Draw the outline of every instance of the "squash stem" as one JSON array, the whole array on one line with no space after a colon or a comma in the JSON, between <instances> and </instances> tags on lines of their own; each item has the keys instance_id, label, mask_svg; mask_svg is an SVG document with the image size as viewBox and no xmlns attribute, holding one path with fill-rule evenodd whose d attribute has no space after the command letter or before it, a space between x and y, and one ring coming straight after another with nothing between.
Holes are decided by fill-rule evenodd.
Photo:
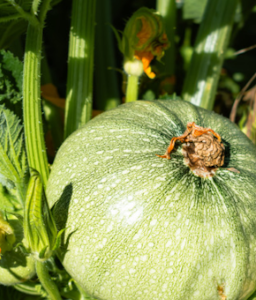
<instances>
[{"instance_id":1,"label":"squash stem","mask_svg":"<svg viewBox=\"0 0 256 300\"><path fill-rule=\"evenodd\" d=\"M108 110L114 108L120 104L120 98L119 87L117 77L115 57L115 52L113 40L113 31L110 25L112 21L111 18L111 12L113 4L109 1L98 1L96 4L96 21L95 46L95 82L97 82L97 86L101 88L95 88L95 102L98 110ZM104 55L102 55L102 49L104 49Z\"/></svg>"},{"instance_id":2,"label":"squash stem","mask_svg":"<svg viewBox=\"0 0 256 300\"><path fill-rule=\"evenodd\" d=\"M176 4L175 0L157 0L156 7L156 9L160 14L163 18L164 26L165 24L165 29L168 39L170 42L170 46L166 51L165 49L165 54L161 59L161 63L159 63L158 67L163 74L166 76L163 77L170 77L174 75L175 71L175 41L176 19ZM167 88L166 92L170 94L173 92L173 84L170 84Z\"/></svg>"},{"instance_id":3,"label":"squash stem","mask_svg":"<svg viewBox=\"0 0 256 300\"><path fill-rule=\"evenodd\" d=\"M44 101L43 103L45 116L50 128L54 146L54 150L57 150L61 145L63 141L63 121L62 121L60 109L54 105L53 105L48 101ZM41 83L42 85L52 83L52 79L45 52L44 54L43 52L42 67L42 76Z\"/></svg>"},{"instance_id":4,"label":"squash stem","mask_svg":"<svg viewBox=\"0 0 256 300\"><path fill-rule=\"evenodd\" d=\"M40 88L40 71L41 55L42 35L43 27L42 25L36 26L29 24L28 26L25 51L23 83L23 108L24 120L25 140L29 167L37 170L41 174L43 181L45 187L46 185L49 173L44 138L42 122Z\"/></svg>"},{"instance_id":5,"label":"squash stem","mask_svg":"<svg viewBox=\"0 0 256 300\"><path fill-rule=\"evenodd\" d=\"M65 125L64 134L65 138L78 128L86 123L90 120L92 111L92 98L93 76L94 40L95 14L96 0L73 0L72 14L70 36L68 64L67 94L66 101Z\"/></svg>"},{"instance_id":6,"label":"squash stem","mask_svg":"<svg viewBox=\"0 0 256 300\"><path fill-rule=\"evenodd\" d=\"M217 86L219 80L220 72L223 62L225 53L230 36L233 24L234 16L237 6L238 0L218 0L212 1L208 0L203 19L200 26L196 41L192 58L186 77L182 93L184 99L196 105L207 109L212 110L214 103Z\"/></svg>"},{"instance_id":7,"label":"squash stem","mask_svg":"<svg viewBox=\"0 0 256 300\"><path fill-rule=\"evenodd\" d=\"M139 77L135 75L128 75L128 80L126 92L126 102L132 102L138 100L138 87Z\"/></svg>"},{"instance_id":8,"label":"squash stem","mask_svg":"<svg viewBox=\"0 0 256 300\"><path fill-rule=\"evenodd\" d=\"M36 262L36 269L38 277L41 283L48 294L51 300L62 300L62 298L56 285L52 279L51 278L48 272L47 267L45 262L37 261Z\"/></svg>"},{"instance_id":9,"label":"squash stem","mask_svg":"<svg viewBox=\"0 0 256 300\"><path fill-rule=\"evenodd\" d=\"M5 0L10 4L8 5L12 5L13 7L17 12L20 16L22 18L27 20L32 24L35 26L36 26L40 25L38 20L35 16L35 14L29 13L23 10L23 9L19 4L12 0Z\"/></svg>"}]
</instances>

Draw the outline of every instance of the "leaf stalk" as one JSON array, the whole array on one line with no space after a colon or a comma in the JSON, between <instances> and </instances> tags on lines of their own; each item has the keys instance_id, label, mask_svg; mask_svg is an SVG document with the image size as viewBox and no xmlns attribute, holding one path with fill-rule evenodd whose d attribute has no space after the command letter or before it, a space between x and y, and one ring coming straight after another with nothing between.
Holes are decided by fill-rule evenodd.
<instances>
[{"instance_id":1,"label":"leaf stalk","mask_svg":"<svg viewBox=\"0 0 256 300\"><path fill-rule=\"evenodd\" d=\"M41 57L42 37L43 25L36 26L29 24L28 26L25 50L23 84L23 106L24 122L25 138L29 167L38 171L41 174L43 181L45 187L46 185L49 173L48 166L42 123L42 121L40 87ZM45 3L50 1L46 0Z\"/></svg>"},{"instance_id":2,"label":"leaf stalk","mask_svg":"<svg viewBox=\"0 0 256 300\"><path fill-rule=\"evenodd\" d=\"M93 75L94 42L95 20L95 14L96 0L73 0L72 14L69 49L68 66L67 95L66 99L65 122L64 136L67 137L75 130L89 121L91 117L92 109L92 97Z\"/></svg>"},{"instance_id":3,"label":"leaf stalk","mask_svg":"<svg viewBox=\"0 0 256 300\"><path fill-rule=\"evenodd\" d=\"M213 108L217 86L219 80L220 72L223 62L225 53L228 43L233 25L234 17L238 1L236 0L216 0L214 1L208 0L205 11L197 37L192 58L186 77L182 93L184 99L196 105L210 110Z\"/></svg>"}]
</instances>

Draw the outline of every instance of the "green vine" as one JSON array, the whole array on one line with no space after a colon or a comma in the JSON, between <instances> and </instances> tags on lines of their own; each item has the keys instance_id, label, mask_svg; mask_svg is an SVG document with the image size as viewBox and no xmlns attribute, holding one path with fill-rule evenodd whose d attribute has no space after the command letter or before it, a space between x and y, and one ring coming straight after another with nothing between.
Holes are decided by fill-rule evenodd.
<instances>
[{"instance_id":1,"label":"green vine","mask_svg":"<svg viewBox=\"0 0 256 300\"><path fill-rule=\"evenodd\" d=\"M43 130L41 107L40 84L41 60L42 36L44 20L47 12L49 9L50 0L44 0L41 5L37 24L33 23L29 23L27 33L25 53L24 64L23 93L23 104L24 122L25 138L29 167L37 170L41 175L45 187L46 185L49 173Z\"/></svg>"}]
</instances>

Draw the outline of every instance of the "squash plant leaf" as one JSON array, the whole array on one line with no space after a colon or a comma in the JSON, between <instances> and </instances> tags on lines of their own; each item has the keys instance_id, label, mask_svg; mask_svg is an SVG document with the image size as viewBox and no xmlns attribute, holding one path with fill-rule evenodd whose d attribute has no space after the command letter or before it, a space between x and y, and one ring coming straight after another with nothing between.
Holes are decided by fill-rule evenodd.
<instances>
[{"instance_id":1,"label":"squash plant leaf","mask_svg":"<svg viewBox=\"0 0 256 300\"><path fill-rule=\"evenodd\" d=\"M32 4L32 0L6 0L4 1L0 1L0 48L6 48L23 33L27 30L27 20L30 15L30 12Z\"/></svg>"},{"instance_id":2,"label":"squash plant leaf","mask_svg":"<svg viewBox=\"0 0 256 300\"><path fill-rule=\"evenodd\" d=\"M41 3L41 0L0 0L0 49L6 48L14 41L23 33L27 30L27 26L28 20L36 21L37 12L39 7ZM51 2L51 6L58 4L62 0L54 0Z\"/></svg>"},{"instance_id":3,"label":"squash plant leaf","mask_svg":"<svg viewBox=\"0 0 256 300\"><path fill-rule=\"evenodd\" d=\"M28 298L24 298L24 294L20 292L14 288L10 286L6 286L2 285L0 287L0 299L11 300L15 299L16 300L24 300ZM32 299L34 299L33 297Z\"/></svg>"},{"instance_id":4,"label":"squash plant leaf","mask_svg":"<svg viewBox=\"0 0 256 300\"><path fill-rule=\"evenodd\" d=\"M0 184L0 200L1 198L0 205L0 210L10 212L8 213L21 209L21 206L16 197L5 187Z\"/></svg>"},{"instance_id":5,"label":"squash plant leaf","mask_svg":"<svg viewBox=\"0 0 256 300\"><path fill-rule=\"evenodd\" d=\"M4 0L6 1L1 1L0 8L0 21L2 21L2 19L1 18L13 15L19 13L20 8L21 9L26 12L29 12L31 8L32 0Z\"/></svg>"},{"instance_id":6,"label":"squash plant leaf","mask_svg":"<svg viewBox=\"0 0 256 300\"><path fill-rule=\"evenodd\" d=\"M14 57L12 53L8 51L1 50L0 53L0 104L4 104L6 108L10 109L12 111L22 120L22 84L23 64L18 58Z\"/></svg>"},{"instance_id":7,"label":"squash plant leaf","mask_svg":"<svg viewBox=\"0 0 256 300\"><path fill-rule=\"evenodd\" d=\"M20 36L26 31L28 22L25 20L21 18L20 18L7 22L0 22L0 48L7 48L13 43L11 42L17 41ZM1 17L0 19L1 21Z\"/></svg>"},{"instance_id":8,"label":"squash plant leaf","mask_svg":"<svg viewBox=\"0 0 256 300\"><path fill-rule=\"evenodd\" d=\"M9 189L15 189L17 192L20 200L24 199L25 186L26 180L26 176L28 169L27 161L26 157L24 141L23 128L17 116L7 109L2 105L0 105L0 126L1 130L0 141L0 183L5 186Z\"/></svg>"}]
</instances>

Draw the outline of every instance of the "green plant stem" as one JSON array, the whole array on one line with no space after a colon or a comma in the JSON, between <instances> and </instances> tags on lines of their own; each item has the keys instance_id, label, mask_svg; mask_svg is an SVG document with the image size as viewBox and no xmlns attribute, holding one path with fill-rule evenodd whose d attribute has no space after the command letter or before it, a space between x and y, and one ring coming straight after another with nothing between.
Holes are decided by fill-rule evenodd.
<instances>
[{"instance_id":1,"label":"green plant stem","mask_svg":"<svg viewBox=\"0 0 256 300\"><path fill-rule=\"evenodd\" d=\"M38 291L37 287L39 284L40 283L28 282L23 282L25 283L17 284L13 285L12 287L21 292L25 294L31 295L40 296L40 292Z\"/></svg>"},{"instance_id":2,"label":"green plant stem","mask_svg":"<svg viewBox=\"0 0 256 300\"><path fill-rule=\"evenodd\" d=\"M34 0L34 2L38 2L38 3L35 7L38 9L39 4L40 4L40 9L38 13L38 20L39 20L41 25L45 24L44 23L45 18L47 13L50 8L50 6L51 0ZM35 13L36 15L36 12Z\"/></svg>"},{"instance_id":3,"label":"green plant stem","mask_svg":"<svg viewBox=\"0 0 256 300\"><path fill-rule=\"evenodd\" d=\"M25 138L27 154L29 165L29 167L37 170L41 175L45 187L46 185L49 173L43 131L41 109L40 86L40 70L41 56L42 34L43 26L34 26L29 24L27 33L25 53L24 66L23 91L23 106L24 120Z\"/></svg>"},{"instance_id":4,"label":"green plant stem","mask_svg":"<svg viewBox=\"0 0 256 300\"><path fill-rule=\"evenodd\" d=\"M15 19L21 18L21 16L18 12L17 14L15 14L3 17L0 18L0 23L5 22L11 21Z\"/></svg>"},{"instance_id":5,"label":"green plant stem","mask_svg":"<svg viewBox=\"0 0 256 300\"><path fill-rule=\"evenodd\" d=\"M16 1L10 0L6 0L9 4L13 6L16 11L21 15L19 16L27 20L32 24L36 26L36 25L38 26L39 25L39 21L38 20L35 16L36 15L27 12L23 10L23 8L19 5L18 5Z\"/></svg>"},{"instance_id":6,"label":"green plant stem","mask_svg":"<svg viewBox=\"0 0 256 300\"><path fill-rule=\"evenodd\" d=\"M67 90L64 134L65 138L78 128L89 121L91 117L92 107L92 96L93 74L93 60L95 21L95 12L96 0L73 0L71 25L68 64L68 73Z\"/></svg>"},{"instance_id":7,"label":"green plant stem","mask_svg":"<svg viewBox=\"0 0 256 300\"><path fill-rule=\"evenodd\" d=\"M210 110L213 108L217 86L224 57L232 29L234 16L238 1L236 0L217 0L213 1L209 0L206 7L203 19L200 26L195 45L193 54L186 77L182 93L183 99L189 101L194 104Z\"/></svg>"},{"instance_id":8,"label":"green plant stem","mask_svg":"<svg viewBox=\"0 0 256 300\"><path fill-rule=\"evenodd\" d=\"M159 66L162 72L167 75L170 76L174 75L175 69L175 41L176 19L176 4L175 0L157 0L156 7L156 9L160 14L163 18L163 21L165 25L165 29L168 39L170 43L170 48L166 49L164 57L161 59L162 63L161 66Z\"/></svg>"},{"instance_id":9,"label":"green plant stem","mask_svg":"<svg viewBox=\"0 0 256 300\"><path fill-rule=\"evenodd\" d=\"M55 150L57 150L61 145L63 141L63 123L60 112L60 109L46 100L44 102L43 100L43 105L45 116L46 119L49 125L52 137ZM47 60L46 55L43 50L43 55L41 73L42 71L41 85L52 83L52 79L50 71Z\"/></svg>"},{"instance_id":10,"label":"green plant stem","mask_svg":"<svg viewBox=\"0 0 256 300\"><path fill-rule=\"evenodd\" d=\"M183 68L185 72L187 72L191 59L193 52L193 48L191 45L191 37L192 31L190 27L187 27L185 30L183 44L180 49L180 53L183 59Z\"/></svg>"},{"instance_id":11,"label":"green plant stem","mask_svg":"<svg viewBox=\"0 0 256 300\"><path fill-rule=\"evenodd\" d=\"M36 14L38 10L39 5L41 1L42 0L33 0L31 8L31 12L32 14Z\"/></svg>"},{"instance_id":12,"label":"green plant stem","mask_svg":"<svg viewBox=\"0 0 256 300\"><path fill-rule=\"evenodd\" d=\"M138 100L138 87L139 77L134 75L126 75L128 76L128 80L126 92L126 102L130 102Z\"/></svg>"},{"instance_id":13,"label":"green plant stem","mask_svg":"<svg viewBox=\"0 0 256 300\"><path fill-rule=\"evenodd\" d=\"M38 277L41 283L48 294L51 300L62 300L58 289L56 285L49 275L47 268L46 263L40 262L42 261L37 261L36 264L36 269Z\"/></svg>"},{"instance_id":14,"label":"green plant stem","mask_svg":"<svg viewBox=\"0 0 256 300\"><path fill-rule=\"evenodd\" d=\"M99 88L95 88L95 98L94 102L97 106L97 109L104 110L112 109L113 108L120 104L120 94L118 89L117 74L115 60L115 53L113 37L113 31L110 25L112 21L111 18L111 13L113 4L109 1L97 1L96 6L96 20L95 45L95 82ZM104 49L104 55L102 55L102 49ZM108 69L112 67L112 70Z\"/></svg>"}]
</instances>

